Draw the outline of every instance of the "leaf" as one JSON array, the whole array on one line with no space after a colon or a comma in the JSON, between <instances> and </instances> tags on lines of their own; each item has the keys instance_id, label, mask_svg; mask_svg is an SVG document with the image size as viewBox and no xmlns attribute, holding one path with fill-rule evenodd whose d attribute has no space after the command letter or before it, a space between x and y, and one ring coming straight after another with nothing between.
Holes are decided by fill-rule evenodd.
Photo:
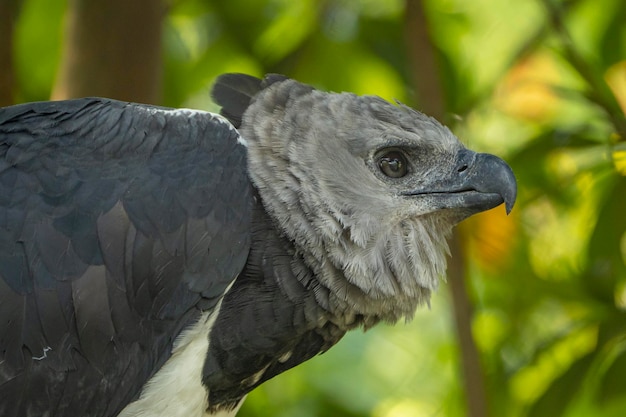
<instances>
[{"instance_id":1,"label":"leaf","mask_svg":"<svg viewBox=\"0 0 626 417\"><path fill-rule=\"evenodd\" d=\"M60 43L62 32L63 13L67 2L58 0L30 0L24 2L15 29L15 64L17 72L19 86L18 101L35 101L49 99L61 52Z\"/></svg>"},{"instance_id":2,"label":"leaf","mask_svg":"<svg viewBox=\"0 0 626 417\"><path fill-rule=\"evenodd\" d=\"M622 335L617 337L617 343L613 343L613 348L614 352L609 352L608 355L613 356L607 360L612 361L606 369L598 388L598 399L602 405L607 405L612 402L622 399L626 396L626 386L624 383L624 377L626 374L626 335L624 326L622 326ZM622 323L624 320L623 314L621 315Z\"/></svg>"},{"instance_id":3,"label":"leaf","mask_svg":"<svg viewBox=\"0 0 626 417\"><path fill-rule=\"evenodd\" d=\"M594 360L594 354L590 353L582 357L571 365L568 370L558 377L535 403L531 407L528 413L528 417L547 417L562 416L570 403L578 394L584 379L590 367Z\"/></svg>"},{"instance_id":4,"label":"leaf","mask_svg":"<svg viewBox=\"0 0 626 417\"><path fill-rule=\"evenodd\" d=\"M624 234L626 230L626 185L626 178L616 176L612 179L615 184L609 188L598 214L598 220L590 239L588 251L588 265L583 275L583 281L589 292L610 306L614 306L614 294L617 281L626 278L626 266L621 248Z\"/></svg>"},{"instance_id":5,"label":"leaf","mask_svg":"<svg viewBox=\"0 0 626 417\"><path fill-rule=\"evenodd\" d=\"M271 63L281 60L300 46L311 34L316 28L318 19L319 7L316 1L308 0L303 0L299 1L281 1L282 10L265 30L259 34L257 39L254 45L254 49L257 55L264 58Z\"/></svg>"},{"instance_id":6,"label":"leaf","mask_svg":"<svg viewBox=\"0 0 626 417\"><path fill-rule=\"evenodd\" d=\"M611 90L615 96L624 114L626 114L626 77L623 75L626 74L626 60L623 60L613 65L605 72L605 78ZM626 138L621 138L622 140L626 140Z\"/></svg>"},{"instance_id":7,"label":"leaf","mask_svg":"<svg viewBox=\"0 0 626 417\"><path fill-rule=\"evenodd\" d=\"M610 5L601 8L602 13L610 17L610 21L606 25L599 47L600 57L605 68L623 59L626 54L626 38L624 35L624 22L626 22L626 7L623 0L613 0ZM598 7L597 3L593 0L594 7Z\"/></svg>"}]
</instances>

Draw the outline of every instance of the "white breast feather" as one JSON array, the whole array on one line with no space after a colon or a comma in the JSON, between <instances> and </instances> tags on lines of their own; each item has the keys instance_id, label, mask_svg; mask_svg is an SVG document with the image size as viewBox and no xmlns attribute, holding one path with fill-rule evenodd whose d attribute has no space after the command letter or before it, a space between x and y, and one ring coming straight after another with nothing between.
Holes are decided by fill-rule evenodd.
<instances>
[{"instance_id":1,"label":"white breast feather","mask_svg":"<svg viewBox=\"0 0 626 417\"><path fill-rule=\"evenodd\" d=\"M227 412L221 411L214 414L207 413L208 403L208 395L206 387L202 385L202 370L209 346L209 334L221 306L221 300L212 313L204 313L196 324L185 331L178 337L172 350L172 355L162 367L148 382L144 387L139 399L124 408L118 417L232 417L236 415L239 407Z\"/></svg>"}]
</instances>

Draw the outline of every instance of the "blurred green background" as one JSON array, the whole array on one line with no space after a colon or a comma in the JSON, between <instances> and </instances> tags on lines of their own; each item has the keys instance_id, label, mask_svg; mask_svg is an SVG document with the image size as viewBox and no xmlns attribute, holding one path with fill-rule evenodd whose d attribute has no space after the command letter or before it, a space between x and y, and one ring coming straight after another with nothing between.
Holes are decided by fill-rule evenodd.
<instances>
[{"instance_id":1,"label":"blurred green background","mask_svg":"<svg viewBox=\"0 0 626 417\"><path fill-rule=\"evenodd\" d=\"M137 0L139 4L157 5L157 13L140 13L124 24L124 0L0 0L0 100L3 104L94 94L174 106L217 110L208 93L215 77L222 72L281 73L323 89L376 95L399 100L435 116L450 126L467 147L500 155L511 164L520 182L518 204L508 218L501 207L463 222L453 249L452 274L431 301L431 308L419 311L412 322L350 333L332 350L266 383L249 396L239 416L361 416L384 417L435 416L626 416L626 31L626 2L622 0L405 0ZM78 58L81 47L94 56L109 53L96 67L117 78L107 88L90 90L91 80L75 91L67 88L96 73ZM117 74L106 66L116 63L116 42L139 48L120 58ZM89 7L110 7L87 25L84 13ZM79 37L81 24L97 35L96 43ZM154 27L151 44L132 31ZM131 92L131 87L147 84L147 96ZM144 52L153 55L130 66L130 59ZM126 88L121 80L127 76L133 81Z\"/></svg>"}]
</instances>

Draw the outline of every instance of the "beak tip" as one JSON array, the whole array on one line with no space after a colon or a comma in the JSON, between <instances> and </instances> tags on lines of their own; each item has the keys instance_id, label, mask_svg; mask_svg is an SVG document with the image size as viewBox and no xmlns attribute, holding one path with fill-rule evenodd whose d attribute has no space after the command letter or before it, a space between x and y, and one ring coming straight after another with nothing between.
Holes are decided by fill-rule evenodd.
<instances>
[{"instance_id":1,"label":"beak tip","mask_svg":"<svg viewBox=\"0 0 626 417\"><path fill-rule=\"evenodd\" d=\"M481 185L477 190L485 192L494 192L500 195L504 203L507 215L510 214L515 204L517 196L517 182L514 174L511 168L505 161L500 158L490 154L478 154L477 160L481 165L481 170L478 171L481 179Z\"/></svg>"},{"instance_id":2,"label":"beak tip","mask_svg":"<svg viewBox=\"0 0 626 417\"><path fill-rule=\"evenodd\" d=\"M509 189L510 192L505 194L503 197L505 205L506 213L508 215L510 214L515 204L517 195L517 188L515 178L511 171L512 180L508 183L511 185Z\"/></svg>"}]
</instances>

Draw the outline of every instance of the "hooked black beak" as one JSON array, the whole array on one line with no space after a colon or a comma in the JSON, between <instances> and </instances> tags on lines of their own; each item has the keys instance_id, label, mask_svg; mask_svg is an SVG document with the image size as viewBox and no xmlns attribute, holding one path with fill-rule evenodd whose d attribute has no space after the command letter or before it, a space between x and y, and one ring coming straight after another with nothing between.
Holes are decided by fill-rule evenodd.
<instances>
[{"instance_id":1,"label":"hooked black beak","mask_svg":"<svg viewBox=\"0 0 626 417\"><path fill-rule=\"evenodd\" d=\"M509 165L501 159L491 154L476 153L465 149L459 153L455 170L447 174L440 180L402 194L409 196L431 196L440 209L453 208L464 208L474 213L490 209L504 203L508 215L512 209L516 200L517 188L516 179Z\"/></svg>"}]
</instances>

